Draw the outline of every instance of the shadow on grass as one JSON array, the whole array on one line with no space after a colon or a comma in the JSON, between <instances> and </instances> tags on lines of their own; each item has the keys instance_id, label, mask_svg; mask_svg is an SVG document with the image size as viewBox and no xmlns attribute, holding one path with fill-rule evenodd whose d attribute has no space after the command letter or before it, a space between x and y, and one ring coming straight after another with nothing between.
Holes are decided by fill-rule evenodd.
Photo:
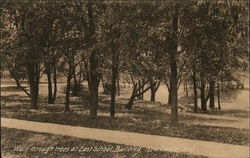
<instances>
[{"instance_id":1,"label":"shadow on grass","mask_svg":"<svg viewBox=\"0 0 250 158\"><path fill-rule=\"evenodd\" d=\"M207 115L209 115L224 116L222 115L234 117L247 118L249 117L249 111L245 110L237 109L223 109L223 107L222 106L222 110L219 111L216 107L215 111L211 111L209 108L208 111L206 114ZM178 100L180 105L179 106L185 107L187 112L193 113L195 114L193 110L193 97L191 96L186 96L182 97ZM224 98L228 102L230 102L230 98L233 103L232 99L234 95L238 95L239 91L240 90L236 90L234 91L227 92L228 94L229 95L223 94L225 95ZM201 110L199 106L198 108L198 112L196 113L203 114L204 114Z\"/></svg>"},{"instance_id":2,"label":"shadow on grass","mask_svg":"<svg viewBox=\"0 0 250 158\"><path fill-rule=\"evenodd\" d=\"M65 113L63 112L42 114L29 112L23 114L15 115L14 118L41 122L45 122L61 124L66 125L81 126L85 127L106 129L115 130L125 131L158 135L177 137L200 140L212 141L224 143L244 145L248 145L248 130L222 127L218 127L198 125L188 125L180 123L174 127L170 126L170 119L164 119L160 118L156 119L153 119L148 116L124 117L118 117L112 118L108 116L99 116L95 119L89 117L87 113L81 112L83 113L69 112Z\"/></svg>"},{"instance_id":3,"label":"shadow on grass","mask_svg":"<svg viewBox=\"0 0 250 158\"><path fill-rule=\"evenodd\" d=\"M11 94L13 95L3 96L1 96L1 102L22 102L22 103L26 102L30 102L30 98L27 96L23 96L15 94Z\"/></svg>"},{"instance_id":4,"label":"shadow on grass","mask_svg":"<svg viewBox=\"0 0 250 158\"><path fill-rule=\"evenodd\" d=\"M226 143L244 145L248 145L248 130L231 128L196 125L179 124L174 127L170 127L170 114L166 107L155 104L152 102L135 100L132 110L125 109L125 99L117 100L117 117L111 118L109 115L110 102L108 97L100 97L100 103L98 109L98 116L96 119L92 119L89 115L88 105L82 104L82 98L77 97L71 98L70 112L64 112L64 97L58 97L56 104L46 104L47 100L46 97L41 97L40 100L39 110L30 110L28 102L20 102L20 99L24 99L29 102L28 98L16 96L8 96L5 100L5 104L2 109L2 116L7 117L42 122L47 122L68 125L115 130L143 133L156 135L160 135L193 139L205 140ZM179 115L179 120L196 121L194 120L203 121L223 121L220 119L202 118L197 116L183 115ZM9 106L11 102L12 106Z\"/></svg>"},{"instance_id":5,"label":"shadow on grass","mask_svg":"<svg viewBox=\"0 0 250 158\"><path fill-rule=\"evenodd\" d=\"M13 157L29 157L50 158L65 157L69 158L84 157L94 158L101 157L113 158L122 157L134 157L155 158L153 157L162 158L170 157L173 158L203 158L203 156L196 156L180 153L165 152L156 150L149 151L145 148L141 148L139 152L134 150L128 151L120 151L116 149L130 149L134 147L130 146L126 146L121 144L108 143L94 140L82 139L71 137L55 135L44 133L40 133L21 130L4 128L1 128L2 134L2 155L6 154L13 155ZM17 146L27 147L25 148L29 149L33 147L52 147L50 146L58 147L62 147L71 149L74 148L79 148L73 152L69 150L69 151L60 152L52 150L48 151L41 151L15 152L13 148ZM100 149L104 147L108 148L112 151L108 151L100 150L99 152L88 150L85 149L97 148ZM80 147L83 150L79 150Z\"/></svg>"},{"instance_id":6,"label":"shadow on grass","mask_svg":"<svg viewBox=\"0 0 250 158\"><path fill-rule=\"evenodd\" d=\"M247 118L248 118L249 112L245 110L229 109L225 109L227 110L215 111L208 113L208 115L218 115L216 116L221 115L229 115L234 117Z\"/></svg>"},{"instance_id":7,"label":"shadow on grass","mask_svg":"<svg viewBox=\"0 0 250 158\"><path fill-rule=\"evenodd\" d=\"M222 116L236 117L241 118L248 118L249 116L249 111L245 110L235 109L223 109L219 111L218 110L217 108L215 111L208 110L207 114L206 112L205 114L207 115ZM204 114L201 110L202 109L198 108L198 112L196 113L191 109L193 109L193 105L186 105L186 107L190 110L186 111L195 115L196 114Z\"/></svg>"},{"instance_id":8,"label":"shadow on grass","mask_svg":"<svg viewBox=\"0 0 250 158\"><path fill-rule=\"evenodd\" d=\"M146 101L140 100L135 100L135 104L131 110L126 109L124 102L128 102L128 99L121 99L117 100L116 111L117 113L121 113L131 115L136 119L151 120L158 119L158 118L170 120L170 114L167 110L167 107L160 106L153 102ZM3 112L18 112L18 115L25 112L29 113L30 107L30 99L27 97L21 97L17 95L12 95L14 96L3 97L4 102L2 106ZM45 112L53 113L62 112L64 111L64 98L65 97L61 96L57 98L56 104L47 104L47 97L39 97L39 109ZM86 114L89 109L89 101L85 99L78 97L72 97L70 100L70 108L72 112L85 112ZM103 113L109 113L110 109L110 100L106 97L100 97L99 101L98 112ZM179 120L202 121L228 121L226 120L218 119L204 118L197 116L183 115L179 115ZM232 111L233 113L238 111Z\"/></svg>"},{"instance_id":9,"label":"shadow on grass","mask_svg":"<svg viewBox=\"0 0 250 158\"><path fill-rule=\"evenodd\" d=\"M19 91L17 92L22 91L21 89L15 86L8 86L6 87L1 87L1 91L12 92L16 92ZM23 87L26 88L28 87Z\"/></svg>"}]
</instances>

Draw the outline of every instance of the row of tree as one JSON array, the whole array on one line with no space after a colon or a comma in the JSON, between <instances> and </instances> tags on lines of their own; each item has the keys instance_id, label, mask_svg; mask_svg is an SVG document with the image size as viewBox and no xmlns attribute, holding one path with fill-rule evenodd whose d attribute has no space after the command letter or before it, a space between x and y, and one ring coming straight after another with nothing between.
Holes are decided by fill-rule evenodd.
<instances>
[{"instance_id":1,"label":"row of tree","mask_svg":"<svg viewBox=\"0 0 250 158\"><path fill-rule=\"evenodd\" d=\"M163 81L167 86L169 93L169 103L171 107L171 122L174 124L178 122L178 89L182 81L186 83L192 83L194 98L194 112L198 110L198 89L200 89L201 111L207 112L207 100L210 99L210 109L214 108L216 88L219 96L220 85L236 80L235 71L246 71L248 53L247 49L248 41L247 1L230 1L226 0L214 1L205 0L187 1L170 1L164 2L152 1L148 2L142 1L93 1L89 0L83 1L44 1L7 1L1 2L1 56L2 62L1 67L2 71L8 70L20 88L31 98L31 104L34 109L38 109L39 82L42 74L46 74L48 82L48 103L53 104L56 99L58 74L65 74L67 81L65 104L65 111L70 111L70 90L76 95L83 80L88 82L90 103L89 108L91 117L97 117L98 99L98 89L100 81L109 89L111 97L110 116L115 116L116 94L120 79L132 81L133 85L133 90L127 106L131 110L135 97L143 99L143 95L147 90L151 90L151 101L155 101L155 93ZM26 77L29 85L29 91L21 84Z\"/></svg>"}]
</instances>

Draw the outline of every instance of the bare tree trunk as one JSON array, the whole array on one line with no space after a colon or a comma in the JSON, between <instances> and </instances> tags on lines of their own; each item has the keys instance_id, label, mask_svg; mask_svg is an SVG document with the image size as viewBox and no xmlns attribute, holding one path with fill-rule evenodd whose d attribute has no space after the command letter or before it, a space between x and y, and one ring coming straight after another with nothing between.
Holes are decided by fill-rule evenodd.
<instances>
[{"instance_id":1,"label":"bare tree trunk","mask_svg":"<svg viewBox=\"0 0 250 158\"><path fill-rule=\"evenodd\" d=\"M171 107L171 125L176 125L178 122L178 90L177 86L178 82L177 73L177 56L176 58L177 52L177 46L178 48L177 41L178 24L179 14L179 7L177 3L174 9L176 9L175 10L172 21L172 26L173 30L172 35L173 38L171 43L170 46L170 51L171 49L169 61L170 63L170 74L171 72L170 79L170 89L171 93L170 97Z\"/></svg>"},{"instance_id":2,"label":"bare tree trunk","mask_svg":"<svg viewBox=\"0 0 250 158\"><path fill-rule=\"evenodd\" d=\"M131 109L135 98L136 96L137 84L135 84L133 88L133 90L130 98L128 103L127 104L126 108Z\"/></svg>"},{"instance_id":3,"label":"bare tree trunk","mask_svg":"<svg viewBox=\"0 0 250 158\"><path fill-rule=\"evenodd\" d=\"M11 70L9 70L10 74L12 77L12 79L13 77L16 83L18 89L19 88L29 97L31 97L29 92L25 89L26 88L22 86L20 82L20 80L17 76L16 78L15 72L14 72Z\"/></svg>"},{"instance_id":4,"label":"bare tree trunk","mask_svg":"<svg viewBox=\"0 0 250 158\"><path fill-rule=\"evenodd\" d=\"M193 84L194 98L194 112L197 112L198 111L198 107L197 94L197 86L196 75L196 71L194 67L193 72L193 77L192 75Z\"/></svg>"},{"instance_id":5,"label":"bare tree trunk","mask_svg":"<svg viewBox=\"0 0 250 158\"><path fill-rule=\"evenodd\" d=\"M114 44L113 43L112 52L112 72L111 87L111 103L110 112L110 116L113 117L115 116L115 107L116 103L115 99L116 95L116 82L118 85L119 80L118 82L118 52L116 52Z\"/></svg>"},{"instance_id":6,"label":"bare tree trunk","mask_svg":"<svg viewBox=\"0 0 250 158\"><path fill-rule=\"evenodd\" d=\"M144 83L144 84L140 86L139 85L137 89L137 83L134 84L134 87L129 101L126 107L126 108L131 109L135 98L141 95L141 93L145 93L147 91L152 87L150 86L149 86L142 91L141 92L142 87L146 85L148 82L149 81L145 82Z\"/></svg>"},{"instance_id":7,"label":"bare tree trunk","mask_svg":"<svg viewBox=\"0 0 250 158\"><path fill-rule=\"evenodd\" d=\"M110 116L113 117L115 116L115 99L116 91L116 87L117 73L118 73L117 70L117 65L113 65L115 66L112 66L112 74L111 89L111 105L110 112Z\"/></svg>"},{"instance_id":8,"label":"bare tree trunk","mask_svg":"<svg viewBox=\"0 0 250 158\"><path fill-rule=\"evenodd\" d=\"M93 118L97 117L98 98L98 84L99 86L98 80L97 65L96 67L97 59L97 52L93 51L91 54L90 59L90 87L89 85L90 89L90 116Z\"/></svg>"},{"instance_id":9,"label":"bare tree trunk","mask_svg":"<svg viewBox=\"0 0 250 158\"><path fill-rule=\"evenodd\" d=\"M201 82L200 94L201 100L201 108L204 113L207 112L206 102L205 89L206 84L205 84L203 80Z\"/></svg>"},{"instance_id":10,"label":"bare tree trunk","mask_svg":"<svg viewBox=\"0 0 250 158\"><path fill-rule=\"evenodd\" d=\"M70 59L69 64L68 70L67 81L66 93L65 104L65 111L69 111L70 109L69 105L70 101L70 91L71 85L72 71L71 73L72 69L72 62Z\"/></svg>"},{"instance_id":11,"label":"bare tree trunk","mask_svg":"<svg viewBox=\"0 0 250 158\"><path fill-rule=\"evenodd\" d=\"M167 87L168 93L168 103L166 104L171 105L171 98L170 100L171 96L171 90L169 84L168 85L167 81L165 81Z\"/></svg>"},{"instance_id":12,"label":"bare tree trunk","mask_svg":"<svg viewBox=\"0 0 250 158\"><path fill-rule=\"evenodd\" d=\"M119 74L117 72L117 95L120 96L120 83Z\"/></svg>"},{"instance_id":13,"label":"bare tree trunk","mask_svg":"<svg viewBox=\"0 0 250 158\"><path fill-rule=\"evenodd\" d=\"M155 96L156 92L154 88L155 87L151 87L151 99L150 100L151 102L155 102Z\"/></svg>"},{"instance_id":14,"label":"bare tree trunk","mask_svg":"<svg viewBox=\"0 0 250 158\"><path fill-rule=\"evenodd\" d=\"M53 78L54 77L53 79L54 83L54 87L53 100L52 104L54 104L56 99L57 91L57 77L56 66L55 64L53 68L54 68L53 76L54 74Z\"/></svg>"},{"instance_id":15,"label":"bare tree trunk","mask_svg":"<svg viewBox=\"0 0 250 158\"><path fill-rule=\"evenodd\" d=\"M211 110L214 110L215 106L214 102L215 102L214 96L215 90L215 81L211 79L209 84L210 90L209 96L210 100L209 106Z\"/></svg>"},{"instance_id":16,"label":"bare tree trunk","mask_svg":"<svg viewBox=\"0 0 250 158\"><path fill-rule=\"evenodd\" d=\"M31 103L31 107L34 109L38 109L38 103L39 87L39 78L40 80L39 66L38 64L30 63L32 64L28 64L28 74L30 89Z\"/></svg>"},{"instance_id":17,"label":"bare tree trunk","mask_svg":"<svg viewBox=\"0 0 250 158\"><path fill-rule=\"evenodd\" d=\"M168 105L172 106L171 105L171 90L169 90L168 97Z\"/></svg>"},{"instance_id":18,"label":"bare tree trunk","mask_svg":"<svg viewBox=\"0 0 250 158\"><path fill-rule=\"evenodd\" d=\"M90 64L89 71L89 81L90 99L90 117L95 118L97 117L98 99L98 88L99 84L98 73L97 68L98 70L98 57L97 50L94 48L91 53L89 59ZM93 5L91 0L88 0L87 9L88 7L88 14L89 24L89 28L88 28L90 33L89 37L90 39L91 47L93 47L96 41L95 36L95 27L93 15Z\"/></svg>"},{"instance_id":19,"label":"bare tree trunk","mask_svg":"<svg viewBox=\"0 0 250 158\"><path fill-rule=\"evenodd\" d=\"M90 78L89 73L90 75L89 68L89 63L85 61L82 62L84 62L83 66L84 65L86 71L85 72L86 77L87 81L88 88L91 88L89 87L90 85ZM102 79L102 78L101 77L101 79ZM102 83L103 83L103 82L102 81Z\"/></svg>"},{"instance_id":20,"label":"bare tree trunk","mask_svg":"<svg viewBox=\"0 0 250 158\"><path fill-rule=\"evenodd\" d=\"M219 112L221 110L220 97L220 87L218 82L218 87L217 91L218 89L217 93L218 105Z\"/></svg>"},{"instance_id":21,"label":"bare tree trunk","mask_svg":"<svg viewBox=\"0 0 250 158\"><path fill-rule=\"evenodd\" d=\"M139 79L138 84L138 86L141 87L141 82ZM142 100L141 95L138 95L138 99L141 100L141 98ZM139 94L141 92L141 88L140 88L138 92L137 93Z\"/></svg>"},{"instance_id":22,"label":"bare tree trunk","mask_svg":"<svg viewBox=\"0 0 250 158\"><path fill-rule=\"evenodd\" d=\"M144 81L145 83L144 79L140 82L142 82L142 86L141 90L140 94L141 93L140 97L142 101L144 98L144 93L142 93L144 90Z\"/></svg>"},{"instance_id":23,"label":"bare tree trunk","mask_svg":"<svg viewBox=\"0 0 250 158\"><path fill-rule=\"evenodd\" d=\"M79 87L80 86L82 81L82 76L83 72L82 67L82 61L80 64L79 76L78 83Z\"/></svg>"},{"instance_id":24,"label":"bare tree trunk","mask_svg":"<svg viewBox=\"0 0 250 158\"><path fill-rule=\"evenodd\" d=\"M161 82L159 81L157 84L152 82L151 80L150 85L151 89L150 87L151 91L151 97L150 101L153 102L155 102L155 99L156 93L159 87Z\"/></svg>"},{"instance_id":25,"label":"bare tree trunk","mask_svg":"<svg viewBox=\"0 0 250 158\"><path fill-rule=\"evenodd\" d=\"M186 96L189 96L188 91L188 84L186 82L185 85L186 89L185 87L186 91Z\"/></svg>"},{"instance_id":26,"label":"bare tree trunk","mask_svg":"<svg viewBox=\"0 0 250 158\"><path fill-rule=\"evenodd\" d=\"M171 96L170 94L171 110L171 124L174 125L177 123L178 123L178 108L177 110L178 106L177 93L177 69L176 58L175 54L170 55L172 56L171 58L173 59L171 65L171 70L170 87L170 92Z\"/></svg>"},{"instance_id":27,"label":"bare tree trunk","mask_svg":"<svg viewBox=\"0 0 250 158\"><path fill-rule=\"evenodd\" d=\"M48 64L47 63L46 72L48 84L48 104L54 104L52 103L53 101L52 91L52 87L51 72L50 65Z\"/></svg>"}]
</instances>

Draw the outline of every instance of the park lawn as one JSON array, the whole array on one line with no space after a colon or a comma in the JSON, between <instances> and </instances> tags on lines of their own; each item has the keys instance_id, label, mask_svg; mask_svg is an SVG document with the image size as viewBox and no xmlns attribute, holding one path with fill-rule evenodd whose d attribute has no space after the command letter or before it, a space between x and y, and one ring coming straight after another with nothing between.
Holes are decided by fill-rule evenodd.
<instances>
[{"instance_id":1,"label":"park lawn","mask_svg":"<svg viewBox=\"0 0 250 158\"><path fill-rule=\"evenodd\" d=\"M193 125L182 123L180 123L174 127L170 126L170 112L169 108L161 105L162 104L145 101L140 101L136 100L132 110L125 109L124 107L128 100L120 98L117 102L117 113L115 118L111 118L109 115L109 104L110 106L109 96L100 95L100 98L98 110L98 116L95 120L89 117L88 102L86 99L75 97L71 97L70 112L64 112L64 97L60 95L57 99L56 104L46 104L46 97L40 97L39 110L34 110L30 109L30 103L28 97L17 95L9 95L7 96L2 96L1 113L2 117L19 119L42 122L46 122L77 126L124 131L141 133L166 136L176 137L199 140L212 141L231 144L244 145L248 145L249 130L245 129L240 129L225 127L220 127L200 125ZM212 121L216 122L221 120L209 118L203 118L194 116L179 114L179 120L186 120L195 121L199 120Z\"/></svg>"},{"instance_id":2,"label":"park lawn","mask_svg":"<svg viewBox=\"0 0 250 158\"><path fill-rule=\"evenodd\" d=\"M108 143L100 141L90 140L64 136L54 135L45 133L41 133L33 132L22 130L6 128L1 128L2 134L1 145L2 143L2 157L14 157L31 158L35 157L48 158L56 158L60 157L75 158L85 157L96 158L125 158L136 157L151 158L155 157L160 158L164 158L168 157L175 158L206 158L203 156L195 156L183 153L177 153L154 150L150 150L146 148L135 147L118 144Z\"/></svg>"}]
</instances>

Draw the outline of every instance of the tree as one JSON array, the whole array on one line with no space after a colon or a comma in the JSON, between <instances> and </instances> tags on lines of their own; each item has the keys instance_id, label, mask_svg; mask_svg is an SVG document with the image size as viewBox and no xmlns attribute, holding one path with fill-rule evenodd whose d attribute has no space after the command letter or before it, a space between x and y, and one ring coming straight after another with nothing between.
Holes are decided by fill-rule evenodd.
<instances>
[{"instance_id":1,"label":"tree","mask_svg":"<svg viewBox=\"0 0 250 158\"><path fill-rule=\"evenodd\" d=\"M41 7L41 3L25 2L5 2L5 6L8 11L10 19L9 24L11 24L14 31L12 35L13 39L13 45L8 49L15 52L12 57L15 58L17 54L23 57L19 59L24 66L27 71L28 80L30 87L30 92L31 104L33 109L38 109L39 83L40 78L41 66L41 46L43 33L41 30L40 20L42 20L42 16L43 10L35 11L37 8Z\"/></svg>"},{"instance_id":2,"label":"tree","mask_svg":"<svg viewBox=\"0 0 250 158\"><path fill-rule=\"evenodd\" d=\"M23 60L19 60L23 58L21 54L17 52L19 50L17 49L13 49L13 47L17 45L16 34L15 30L16 31L12 14L11 14L10 10L3 6L2 8L1 6L1 24L0 22L1 30L1 47L0 45L1 51L1 59L3 59L1 62L1 74L4 74L4 72L8 71L11 77L15 80L17 88L19 88L30 98L30 94L26 87L22 85L22 82L27 79L27 72L25 68L25 66L21 61Z\"/></svg>"},{"instance_id":3,"label":"tree","mask_svg":"<svg viewBox=\"0 0 250 158\"><path fill-rule=\"evenodd\" d=\"M61 51L64 51L63 56L63 64L66 71L67 83L66 89L65 104L65 111L69 111L70 109L69 105L70 103L70 93L72 85L71 86L71 81L74 76L76 71L76 67L82 62L82 58L78 58L78 54L82 51L83 47L82 44L85 33L82 32L82 30L78 30L79 23L78 22L83 19L79 19L74 17L79 14L77 8L76 10L78 4L74 3L64 3L66 4L62 6L62 12L64 15L64 17L60 19L59 24L60 22L61 28L60 33L61 47Z\"/></svg>"},{"instance_id":4,"label":"tree","mask_svg":"<svg viewBox=\"0 0 250 158\"><path fill-rule=\"evenodd\" d=\"M215 106L214 104L215 88L216 82L221 81L221 77L224 81L229 81L233 79L231 70L240 70L244 64L244 60L240 59L243 54L233 55L232 57L233 52L230 50L234 47L233 49L237 49L236 45L232 44L236 41L237 33L233 31L236 29L238 24L235 25L235 16L242 15L243 17L245 10L243 6L245 2L234 3L234 2L227 3L223 1L214 2L204 1L198 1L194 6L194 8L190 14L194 17L188 23L189 27L192 28L189 32L186 41L188 43L183 45L189 52L189 60L193 61L193 65L189 67L192 73L194 92L194 111L197 112L197 108L196 83L198 80L200 82L201 98L201 108L203 112L207 112L206 103L210 98L209 107L213 110ZM205 90L206 84L209 84L209 89L206 97ZM241 19L239 23L243 24L245 20ZM242 32L246 32L245 29L241 29ZM240 8L241 12L236 12ZM235 64L230 64L232 62ZM245 43L241 41L244 44Z\"/></svg>"},{"instance_id":5,"label":"tree","mask_svg":"<svg viewBox=\"0 0 250 158\"><path fill-rule=\"evenodd\" d=\"M89 45L92 49L89 59L89 81L90 99L90 116L93 118L97 117L98 98L99 77L98 70L98 53L96 47L96 24L94 20L94 16L93 3L91 0L88 0L87 6L88 14L88 35Z\"/></svg>"},{"instance_id":6,"label":"tree","mask_svg":"<svg viewBox=\"0 0 250 158\"><path fill-rule=\"evenodd\" d=\"M42 50L44 55L44 59L43 64L45 68L45 74L47 75L48 87L48 103L53 105L56 99L57 89L57 68L59 60L61 56L59 44L59 36L57 31L60 29L59 22L60 17L58 13L60 12L60 5L56 2L45 2L43 6L42 7L44 13L43 14L44 16L43 21L39 21L41 22L42 29L44 33L43 40ZM53 89L53 85L54 83L54 87Z\"/></svg>"}]
</instances>

